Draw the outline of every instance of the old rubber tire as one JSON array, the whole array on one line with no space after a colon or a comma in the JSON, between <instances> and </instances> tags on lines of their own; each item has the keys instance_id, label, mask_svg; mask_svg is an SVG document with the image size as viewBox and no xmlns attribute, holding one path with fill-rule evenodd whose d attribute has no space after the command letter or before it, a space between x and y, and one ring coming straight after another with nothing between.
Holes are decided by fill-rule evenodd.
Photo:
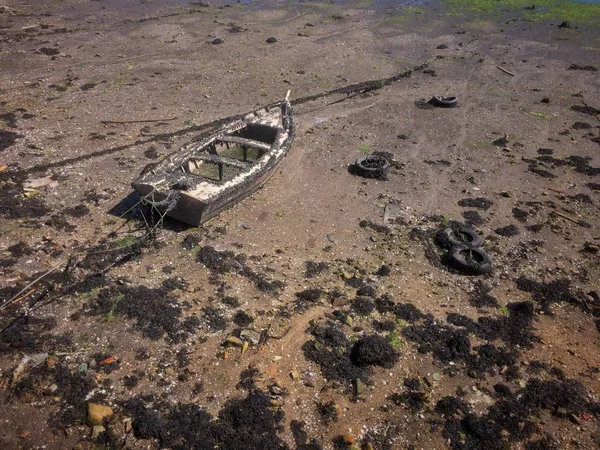
<instances>
[{"instance_id":1,"label":"old rubber tire","mask_svg":"<svg viewBox=\"0 0 600 450\"><path fill-rule=\"evenodd\" d=\"M447 97L437 96L433 96L433 97L430 101L431 104L435 106L441 107L450 108L457 106L457 97L451 96Z\"/></svg>"},{"instance_id":2,"label":"old rubber tire","mask_svg":"<svg viewBox=\"0 0 600 450\"><path fill-rule=\"evenodd\" d=\"M449 263L455 268L467 274L484 274L490 272L492 265L491 258L486 252L479 248L463 246L454 246L449 253Z\"/></svg>"},{"instance_id":3,"label":"old rubber tire","mask_svg":"<svg viewBox=\"0 0 600 450\"><path fill-rule=\"evenodd\" d=\"M447 247L459 246L478 247L482 245L482 240L480 236L474 231L468 228L462 227L457 229L447 228L442 231L442 239Z\"/></svg>"},{"instance_id":4,"label":"old rubber tire","mask_svg":"<svg viewBox=\"0 0 600 450\"><path fill-rule=\"evenodd\" d=\"M357 174L368 178L381 178L385 179L389 170L390 164L386 158L380 155L367 155L357 159L355 166Z\"/></svg>"}]
</instances>

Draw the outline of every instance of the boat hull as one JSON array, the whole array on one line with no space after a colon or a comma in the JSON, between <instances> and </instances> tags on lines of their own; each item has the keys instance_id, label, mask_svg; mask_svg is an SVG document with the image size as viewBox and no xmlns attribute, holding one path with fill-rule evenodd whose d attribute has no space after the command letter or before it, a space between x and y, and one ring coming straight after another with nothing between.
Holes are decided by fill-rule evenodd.
<instances>
[{"instance_id":1,"label":"boat hull","mask_svg":"<svg viewBox=\"0 0 600 450\"><path fill-rule=\"evenodd\" d=\"M220 186L203 183L207 190L197 189L193 186L189 187L174 188L172 184L165 184L163 178L168 179L174 172L174 167L181 167L181 161L194 159L188 146L174 153L158 164L156 168L145 174L132 183L132 187L141 195L143 200L161 213L192 226L198 226L251 195L263 186L276 171L291 146L294 136L293 117L290 106L286 99L281 105L284 127L279 128L277 134L278 138L269 149L265 158L254 166L249 165L248 174ZM231 130L239 130L239 128L229 126L227 134L219 133L202 141L198 147L190 147L197 152L207 145L218 140L226 140L231 134ZM253 112L246 116L251 118L257 112Z\"/></svg>"}]
</instances>

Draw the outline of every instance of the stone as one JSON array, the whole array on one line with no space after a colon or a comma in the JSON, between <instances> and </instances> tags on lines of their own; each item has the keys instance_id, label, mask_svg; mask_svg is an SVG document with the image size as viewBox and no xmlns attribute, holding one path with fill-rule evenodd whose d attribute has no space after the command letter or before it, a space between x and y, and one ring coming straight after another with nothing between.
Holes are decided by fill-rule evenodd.
<instances>
[{"instance_id":1,"label":"stone","mask_svg":"<svg viewBox=\"0 0 600 450\"><path fill-rule=\"evenodd\" d=\"M365 391L367 387L362 381L359 377L355 381L355 393L357 396L361 394Z\"/></svg>"},{"instance_id":2,"label":"stone","mask_svg":"<svg viewBox=\"0 0 600 450\"><path fill-rule=\"evenodd\" d=\"M107 406L95 403L90 402L88 405L88 414L87 421L90 426L102 425L105 418L109 418L114 414L112 408Z\"/></svg>"},{"instance_id":3,"label":"stone","mask_svg":"<svg viewBox=\"0 0 600 450\"><path fill-rule=\"evenodd\" d=\"M270 327L267 334L271 338L276 339L280 339L284 337L290 329L291 325L289 319L281 318L271 323Z\"/></svg>"},{"instance_id":4,"label":"stone","mask_svg":"<svg viewBox=\"0 0 600 450\"><path fill-rule=\"evenodd\" d=\"M106 431L105 427L101 425L94 425L92 429L92 434L91 436L92 440L96 440L99 436L102 433Z\"/></svg>"},{"instance_id":5,"label":"stone","mask_svg":"<svg viewBox=\"0 0 600 450\"><path fill-rule=\"evenodd\" d=\"M229 336L226 340L227 343L237 346L242 347L243 345L243 341L240 339L234 336Z\"/></svg>"},{"instance_id":6,"label":"stone","mask_svg":"<svg viewBox=\"0 0 600 450\"><path fill-rule=\"evenodd\" d=\"M260 341L260 333L253 330L247 329L240 331L240 338L247 341L251 342L254 345L258 345Z\"/></svg>"},{"instance_id":7,"label":"stone","mask_svg":"<svg viewBox=\"0 0 600 450\"><path fill-rule=\"evenodd\" d=\"M291 370L290 375L293 380L298 381L300 378L300 374L298 370L294 368L294 369Z\"/></svg>"},{"instance_id":8,"label":"stone","mask_svg":"<svg viewBox=\"0 0 600 450\"><path fill-rule=\"evenodd\" d=\"M357 437L349 433L343 436L343 439L346 444L352 445L357 442Z\"/></svg>"},{"instance_id":9,"label":"stone","mask_svg":"<svg viewBox=\"0 0 600 450\"><path fill-rule=\"evenodd\" d=\"M278 40L274 37L270 37L266 39L266 42L269 43L276 43L277 41Z\"/></svg>"},{"instance_id":10,"label":"stone","mask_svg":"<svg viewBox=\"0 0 600 450\"><path fill-rule=\"evenodd\" d=\"M560 408L557 408L556 413L557 416L563 418L567 417L568 412L566 408L562 407L558 407Z\"/></svg>"},{"instance_id":11,"label":"stone","mask_svg":"<svg viewBox=\"0 0 600 450\"><path fill-rule=\"evenodd\" d=\"M335 307L339 307L347 305L349 302L350 304L350 300L349 298L345 296L340 296L342 297L337 297L333 299L332 304Z\"/></svg>"}]
</instances>

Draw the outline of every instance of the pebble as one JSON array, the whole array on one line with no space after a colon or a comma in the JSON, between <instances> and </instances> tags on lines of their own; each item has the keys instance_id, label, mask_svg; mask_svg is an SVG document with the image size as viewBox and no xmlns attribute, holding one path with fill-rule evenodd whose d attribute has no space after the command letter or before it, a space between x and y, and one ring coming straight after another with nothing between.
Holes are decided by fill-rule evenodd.
<instances>
[{"instance_id":1,"label":"pebble","mask_svg":"<svg viewBox=\"0 0 600 450\"><path fill-rule=\"evenodd\" d=\"M260 341L260 333L249 329L245 329L240 332L240 338L250 342L254 345L258 345Z\"/></svg>"},{"instance_id":2,"label":"pebble","mask_svg":"<svg viewBox=\"0 0 600 450\"><path fill-rule=\"evenodd\" d=\"M362 381L361 379L357 378L355 382L355 391L356 395L359 395L365 391L367 387Z\"/></svg>"},{"instance_id":3,"label":"pebble","mask_svg":"<svg viewBox=\"0 0 600 450\"><path fill-rule=\"evenodd\" d=\"M270 37L266 39L266 42L269 43L276 43L277 41L278 40L274 37Z\"/></svg>"},{"instance_id":4,"label":"pebble","mask_svg":"<svg viewBox=\"0 0 600 450\"><path fill-rule=\"evenodd\" d=\"M106 431L105 427L101 425L94 425L92 429L92 434L91 436L92 440L96 440L99 436L102 433Z\"/></svg>"},{"instance_id":5,"label":"pebble","mask_svg":"<svg viewBox=\"0 0 600 450\"><path fill-rule=\"evenodd\" d=\"M347 297L338 297L334 299L333 298L332 305L335 307L344 306L350 303L350 299Z\"/></svg>"},{"instance_id":6,"label":"pebble","mask_svg":"<svg viewBox=\"0 0 600 450\"><path fill-rule=\"evenodd\" d=\"M88 405L88 414L87 421L90 426L102 425L104 419L113 416L113 409L107 406L95 403L90 402Z\"/></svg>"},{"instance_id":7,"label":"pebble","mask_svg":"<svg viewBox=\"0 0 600 450\"><path fill-rule=\"evenodd\" d=\"M237 346L242 347L243 345L243 341L240 339L234 336L229 336L226 340L226 342Z\"/></svg>"},{"instance_id":8,"label":"pebble","mask_svg":"<svg viewBox=\"0 0 600 450\"><path fill-rule=\"evenodd\" d=\"M270 327L268 331L268 337L275 339L280 339L284 337L290 329L291 325L289 320L283 318L273 322Z\"/></svg>"},{"instance_id":9,"label":"pebble","mask_svg":"<svg viewBox=\"0 0 600 450\"><path fill-rule=\"evenodd\" d=\"M343 437L345 443L349 444L350 445L356 443L357 439L354 435L350 434L345 434Z\"/></svg>"}]
</instances>

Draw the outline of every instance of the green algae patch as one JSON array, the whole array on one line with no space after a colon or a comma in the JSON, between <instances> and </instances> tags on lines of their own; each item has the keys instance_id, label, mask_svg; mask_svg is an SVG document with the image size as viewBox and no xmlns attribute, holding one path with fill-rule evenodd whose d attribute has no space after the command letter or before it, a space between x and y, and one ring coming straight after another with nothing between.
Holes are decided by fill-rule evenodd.
<instances>
[{"instance_id":1,"label":"green algae patch","mask_svg":"<svg viewBox=\"0 0 600 450\"><path fill-rule=\"evenodd\" d=\"M523 19L533 22L540 22L553 19L569 22L573 24L600 25L600 4L574 2L567 0L541 0L533 2L529 0L504 0L500 3L496 0L443 0L448 10L447 14L455 16L465 16L477 14L496 16L502 16L508 13L520 13Z\"/></svg>"},{"instance_id":2,"label":"green algae patch","mask_svg":"<svg viewBox=\"0 0 600 450\"><path fill-rule=\"evenodd\" d=\"M537 112L531 111L525 107L520 107L519 109L520 111L528 114L531 116L536 118L540 120L551 120L554 116L551 114L543 112Z\"/></svg>"}]
</instances>

